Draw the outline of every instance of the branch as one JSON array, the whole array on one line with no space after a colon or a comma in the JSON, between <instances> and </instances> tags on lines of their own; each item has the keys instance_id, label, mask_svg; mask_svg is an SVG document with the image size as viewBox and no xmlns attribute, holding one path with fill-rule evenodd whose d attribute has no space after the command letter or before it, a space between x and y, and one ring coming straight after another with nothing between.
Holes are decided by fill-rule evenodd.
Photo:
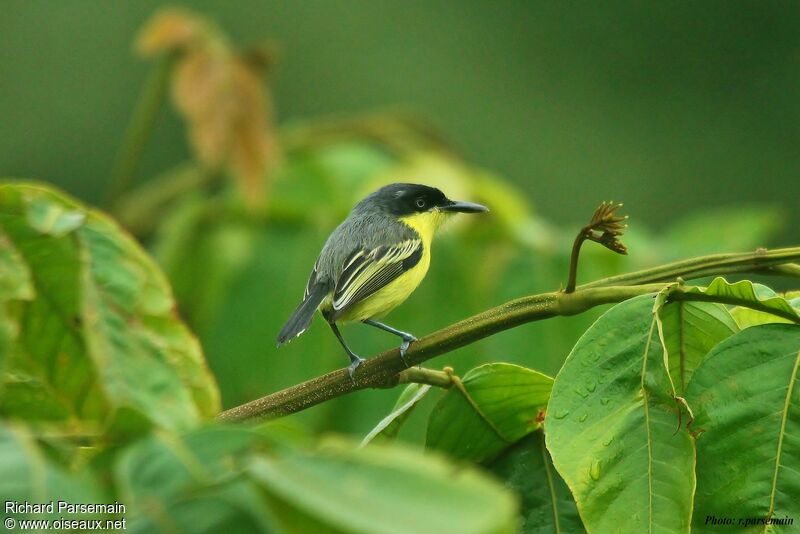
<instances>
[{"instance_id":1,"label":"branch","mask_svg":"<svg viewBox=\"0 0 800 534\"><path fill-rule=\"evenodd\" d=\"M800 276L800 269L795 264L800 246L773 250L759 249L751 253L734 253L709 255L675 262L631 273L609 277L579 286L577 290L618 285L633 285L674 281L679 277L685 280L739 273L778 274L792 276Z\"/></svg>"},{"instance_id":2,"label":"branch","mask_svg":"<svg viewBox=\"0 0 800 534\"><path fill-rule=\"evenodd\" d=\"M572 315L602 304L617 302L642 294L658 291L663 288L663 284L629 287L596 288L569 294L559 292L543 294L520 298L461 321L420 339L412 344L404 356L410 366L418 365L434 357L518 325L559 315ZM335 397L369 387L392 387L398 384L398 373L406 369L399 356L397 348L385 351L361 364L352 381L345 368L338 370L223 412L217 418L222 421L275 418L297 412Z\"/></svg>"},{"instance_id":3,"label":"branch","mask_svg":"<svg viewBox=\"0 0 800 534\"><path fill-rule=\"evenodd\" d=\"M763 272L779 265L800 261L800 247L771 250L761 249L753 253L720 254L696 258L624 275L604 279L578 287L574 293L554 292L524 297L506 303L461 321L424 337L413 343L405 355L410 365L418 365L432 358L519 325L552 317L574 315L600 305L620 302L639 295L658 291L678 277L689 279L721 274ZM288 415L353 391L370 387L393 387L399 383L399 373L405 370L397 348L383 352L361 364L353 382L343 368L222 412L217 418L221 421L240 421L252 419L268 419Z\"/></svg>"},{"instance_id":4,"label":"branch","mask_svg":"<svg viewBox=\"0 0 800 534\"><path fill-rule=\"evenodd\" d=\"M775 266L765 270L763 274L800 277L800 264L794 263L789 264L784 264Z\"/></svg>"}]
</instances>

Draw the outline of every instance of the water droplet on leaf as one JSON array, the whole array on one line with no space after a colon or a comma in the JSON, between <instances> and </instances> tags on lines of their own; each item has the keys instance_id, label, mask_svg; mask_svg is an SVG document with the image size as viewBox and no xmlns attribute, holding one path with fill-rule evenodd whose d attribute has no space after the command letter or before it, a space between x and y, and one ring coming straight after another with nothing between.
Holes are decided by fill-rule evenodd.
<instances>
[{"instance_id":1,"label":"water droplet on leaf","mask_svg":"<svg viewBox=\"0 0 800 534\"><path fill-rule=\"evenodd\" d=\"M588 396L588 392L586 392L580 389L581 388L577 388L574 390L581 398L586 399Z\"/></svg>"},{"instance_id":2,"label":"water droplet on leaf","mask_svg":"<svg viewBox=\"0 0 800 534\"><path fill-rule=\"evenodd\" d=\"M595 481L599 480L601 475L601 462L598 460L594 460L590 467L589 474L591 479Z\"/></svg>"}]
</instances>

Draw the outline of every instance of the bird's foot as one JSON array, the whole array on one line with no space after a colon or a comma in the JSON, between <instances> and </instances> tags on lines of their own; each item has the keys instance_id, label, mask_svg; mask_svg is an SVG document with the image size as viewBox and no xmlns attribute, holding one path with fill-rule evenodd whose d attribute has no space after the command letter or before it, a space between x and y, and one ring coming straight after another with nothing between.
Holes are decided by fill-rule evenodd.
<instances>
[{"instance_id":1,"label":"bird's foot","mask_svg":"<svg viewBox=\"0 0 800 534\"><path fill-rule=\"evenodd\" d=\"M348 373L351 379L351 381L355 382L354 376L356 369L366 360L360 357L356 357L351 359L351 364L347 367Z\"/></svg>"},{"instance_id":2,"label":"bird's foot","mask_svg":"<svg viewBox=\"0 0 800 534\"><path fill-rule=\"evenodd\" d=\"M405 357L406 353L412 342L417 341L417 338L412 335L408 334L403 337L403 341L399 348L399 352L401 360L408 369L409 365Z\"/></svg>"}]
</instances>

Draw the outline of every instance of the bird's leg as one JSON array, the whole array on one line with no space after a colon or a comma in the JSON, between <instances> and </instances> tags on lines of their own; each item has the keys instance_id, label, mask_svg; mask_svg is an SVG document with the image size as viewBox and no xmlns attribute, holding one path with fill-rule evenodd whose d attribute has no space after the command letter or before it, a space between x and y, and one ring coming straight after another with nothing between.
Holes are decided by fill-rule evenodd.
<instances>
[{"instance_id":1,"label":"bird's leg","mask_svg":"<svg viewBox=\"0 0 800 534\"><path fill-rule=\"evenodd\" d=\"M354 373L358 366L365 361L365 360L354 353L347 345L335 323L329 323L330 326L338 340L348 355L351 363L348 367L348 372L352 381L354 381Z\"/></svg>"},{"instance_id":2,"label":"bird's leg","mask_svg":"<svg viewBox=\"0 0 800 534\"><path fill-rule=\"evenodd\" d=\"M401 331L383 323L371 319L367 319L362 322L398 336L403 340L399 348L401 359L407 368L409 366L405 358L405 355L411 343L417 340L416 337L409 333Z\"/></svg>"}]
</instances>

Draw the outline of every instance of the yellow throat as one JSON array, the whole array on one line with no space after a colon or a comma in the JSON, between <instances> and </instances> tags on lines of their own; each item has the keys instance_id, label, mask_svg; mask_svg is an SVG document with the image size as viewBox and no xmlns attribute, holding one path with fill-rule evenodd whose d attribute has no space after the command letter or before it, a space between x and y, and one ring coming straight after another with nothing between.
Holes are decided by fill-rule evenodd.
<instances>
[{"instance_id":1,"label":"yellow throat","mask_svg":"<svg viewBox=\"0 0 800 534\"><path fill-rule=\"evenodd\" d=\"M448 214L435 209L432 211L417 213L404 217L399 218L400 221L416 231L420 237L426 250L428 250L431 242L436 231L448 218Z\"/></svg>"}]
</instances>

